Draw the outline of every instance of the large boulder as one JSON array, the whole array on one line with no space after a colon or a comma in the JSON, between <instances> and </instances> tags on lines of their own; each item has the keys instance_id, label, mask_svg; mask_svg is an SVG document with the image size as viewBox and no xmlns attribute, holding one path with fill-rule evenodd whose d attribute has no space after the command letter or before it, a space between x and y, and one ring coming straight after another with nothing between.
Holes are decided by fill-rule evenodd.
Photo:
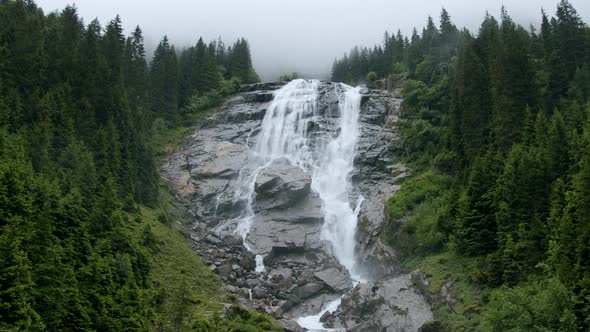
<instances>
[{"instance_id":1,"label":"large boulder","mask_svg":"<svg viewBox=\"0 0 590 332\"><path fill-rule=\"evenodd\" d=\"M319 236L321 229L321 225L317 224L298 224L272 220L265 220L257 217L255 223L251 228L246 240L254 253L261 255L267 255L272 253L272 256L294 253L301 253L307 249L314 250L321 248Z\"/></svg>"},{"instance_id":2,"label":"large boulder","mask_svg":"<svg viewBox=\"0 0 590 332\"><path fill-rule=\"evenodd\" d=\"M320 237L323 220L323 213L321 209L321 202L317 194L311 192L307 197L295 204L287 208L281 209L264 210L260 211L255 215L254 220L249 233L246 239L252 251L261 255L271 255L267 260L279 255L319 250L323 248L323 244Z\"/></svg>"},{"instance_id":3,"label":"large boulder","mask_svg":"<svg viewBox=\"0 0 590 332\"><path fill-rule=\"evenodd\" d=\"M331 267L331 268L314 273L314 276L321 280L323 282L332 290L338 293L343 293L352 288L352 282L349 275L348 271L342 268Z\"/></svg>"},{"instance_id":4,"label":"large boulder","mask_svg":"<svg viewBox=\"0 0 590 332\"><path fill-rule=\"evenodd\" d=\"M292 165L285 159L280 159L275 161L265 168L258 176L255 183L256 199L256 206L257 210L283 209L293 205L305 197L310 193L311 185L311 177L300 168Z\"/></svg>"}]
</instances>

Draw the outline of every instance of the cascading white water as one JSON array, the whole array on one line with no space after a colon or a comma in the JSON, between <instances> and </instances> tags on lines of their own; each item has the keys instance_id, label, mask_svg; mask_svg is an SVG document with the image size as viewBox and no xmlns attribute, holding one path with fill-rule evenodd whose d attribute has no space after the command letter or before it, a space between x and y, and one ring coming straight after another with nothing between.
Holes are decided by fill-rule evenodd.
<instances>
[{"instance_id":1,"label":"cascading white water","mask_svg":"<svg viewBox=\"0 0 590 332\"><path fill-rule=\"evenodd\" d=\"M260 135L255 148L255 154L265 162L269 162L283 157L288 159L293 164L299 166L305 170L309 170L314 161L313 152L310 147L307 134L307 126L316 114L317 108L318 89L320 82L316 80L308 81L300 79L292 81L276 92L273 100L263 120Z\"/></svg>"},{"instance_id":2,"label":"cascading white water","mask_svg":"<svg viewBox=\"0 0 590 332\"><path fill-rule=\"evenodd\" d=\"M339 101L340 118L339 125L339 132L335 138L329 141L322 154L312 177L312 188L319 193L322 201L322 207L325 214L321 237L331 243L334 256L348 269L354 279L359 279L355 270L354 252L358 210L363 199L361 195L358 199L355 210L351 209L348 196L351 190L351 182L349 176L353 169L353 164L359 132L358 124L361 96L358 89L344 86Z\"/></svg>"},{"instance_id":3,"label":"cascading white water","mask_svg":"<svg viewBox=\"0 0 590 332\"><path fill-rule=\"evenodd\" d=\"M338 135L328 142L317 164L312 177L312 188L319 193L322 201L322 206L325 216L321 235L322 239L326 240L331 244L333 253L337 260L348 269L354 282L357 283L361 281L360 274L355 265L355 237L359 210L364 199L360 195L353 210L350 205L349 196L351 185L350 173L352 172L359 132L359 117L361 98L358 88L353 88L346 86L342 86L344 91L339 97L339 106L340 114ZM324 330L320 321L321 316L327 311L335 311L342 300L338 298L325 306L318 314L299 318L297 322L302 326L310 330ZM340 329L330 329L335 332Z\"/></svg>"},{"instance_id":4,"label":"cascading white water","mask_svg":"<svg viewBox=\"0 0 590 332\"><path fill-rule=\"evenodd\" d=\"M249 203L236 231L246 240L254 217L254 212L252 207L256 178L267 165L280 158L285 158L311 175L312 181L312 189L319 194L324 214L324 223L322 229L321 238L330 244L332 252L339 262L347 268L355 282L360 281L355 266L354 247L358 213L363 199L361 195L357 201L355 209L351 207L349 196L351 189L350 173L353 169L353 164L359 132L359 117L361 98L359 89L340 84L335 86L339 101L339 117L336 128L330 128L327 137L311 137L308 132L308 123L317 119L317 109L319 80L293 80L277 91L271 104L263 120L260 134L252 152L253 163L239 175L243 187L238 191L236 199L245 199ZM303 317L298 320L301 325L314 330L321 326L318 315ZM260 272L264 270L263 257L259 255L256 259L256 271ZM322 312L335 310L340 303L340 299L330 303Z\"/></svg>"},{"instance_id":5,"label":"cascading white water","mask_svg":"<svg viewBox=\"0 0 590 332\"><path fill-rule=\"evenodd\" d=\"M254 218L253 203L256 178L267 165L280 158L286 158L294 165L298 166L307 171L311 169L314 160L312 151L309 146L306 132L308 122L312 120L316 113L319 81L315 80L308 81L300 79L294 80L275 92L273 101L266 113L262 123L260 134L251 154L252 160L249 166L241 171L239 181L242 185L236 193L235 201L247 201L246 209L235 231L243 237L246 248L250 250L246 239ZM256 272L264 272L263 256L256 255Z\"/></svg>"}]
</instances>

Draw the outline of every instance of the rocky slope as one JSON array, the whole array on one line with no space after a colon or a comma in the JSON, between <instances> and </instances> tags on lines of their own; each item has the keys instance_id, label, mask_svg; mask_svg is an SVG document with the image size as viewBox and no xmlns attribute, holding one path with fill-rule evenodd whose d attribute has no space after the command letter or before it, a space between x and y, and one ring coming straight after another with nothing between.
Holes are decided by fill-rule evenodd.
<instances>
[{"instance_id":1,"label":"rocky slope","mask_svg":"<svg viewBox=\"0 0 590 332\"><path fill-rule=\"evenodd\" d=\"M399 275L394 251L379 240L385 202L398 188L397 181L405 175L405 167L395 161L395 149L398 139L395 128L401 104L401 97L383 90L363 90L360 118L360 136L357 145L351 205L361 194L365 199L360 211L356 248L365 279L374 281L353 286L349 273L330 253L330 249L320 236L323 219L322 205L317 193L311 190L311 176L286 160L277 160L265 167L252 184L256 193L253 201L244 194L243 177L254 172L249 161L251 147L255 144L262 120L273 98L273 91L281 87L280 82L251 85L242 93L227 102L213 115L207 118L162 167L162 175L168 179L174 192L194 218L190 231L194 247L222 279L229 290L237 295L240 304L266 312L274 317L288 330L301 330L293 320L299 317L318 313L325 304L343 295L342 305L336 312L325 315L326 326L341 328L353 331L371 331L375 329L415 331L425 322L432 319L430 308L417 290L409 275ZM332 124L339 116L338 97L334 92L334 83L322 83L319 88L317 111L307 124L308 135L337 135ZM245 239L236 234L245 209L254 209L249 231Z\"/></svg>"}]
</instances>

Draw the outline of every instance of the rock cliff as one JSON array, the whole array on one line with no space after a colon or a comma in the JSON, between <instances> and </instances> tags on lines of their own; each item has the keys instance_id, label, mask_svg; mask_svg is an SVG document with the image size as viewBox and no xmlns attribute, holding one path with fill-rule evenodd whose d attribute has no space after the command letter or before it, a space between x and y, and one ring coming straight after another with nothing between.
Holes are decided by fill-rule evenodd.
<instances>
[{"instance_id":1,"label":"rock cliff","mask_svg":"<svg viewBox=\"0 0 590 332\"><path fill-rule=\"evenodd\" d=\"M402 99L397 94L381 90L362 89L358 139L349 201L352 207L360 195L365 199L360 208L356 244L357 262L364 280L370 280L354 287L348 270L336 260L321 233L324 217L321 200L312 188L310 174L286 159L275 160L260 170L251 166L252 150L260 133L262 121L273 99L273 93L282 86L278 82L252 85L227 102L201 124L168 159L161 169L163 176L168 179L173 191L194 218L189 228L194 247L221 278L229 291L237 294L239 303L268 313L274 317L288 330L300 330L294 320L302 316L317 314L329 302L343 296L341 308L324 316L327 326L356 331L370 331L378 327L387 330L416 330L433 316L426 302L415 290L409 275L400 275L394 250L380 242L380 234L385 202L399 187L397 183L405 174L405 167L396 161L396 150L399 140L396 129ZM319 138L312 144L321 144L321 138L339 135L335 121L340 117L335 83L322 82L318 89L316 110L305 123L307 136ZM252 218L248 222L249 230L243 238L238 231L246 209L252 209ZM244 177L253 175L254 196L249 198L244 188ZM390 315L391 310L397 310L397 315Z\"/></svg>"}]
</instances>

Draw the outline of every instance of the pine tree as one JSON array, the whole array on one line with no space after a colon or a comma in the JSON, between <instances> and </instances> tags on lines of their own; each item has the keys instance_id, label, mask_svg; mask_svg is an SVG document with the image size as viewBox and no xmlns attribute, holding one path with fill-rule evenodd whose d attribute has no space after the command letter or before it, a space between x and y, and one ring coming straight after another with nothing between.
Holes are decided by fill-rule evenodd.
<instances>
[{"instance_id":1,"label":"pine tree","mask_svg":"<svg viewBox=\"0 0 590 332\"><path fill-rule=\"evenodd\" d=\"M441 12L440 19L440 53L439 58L442 62L446 62L450 61L452 54L457 46L459 36L459 32L455 25L451 21L450 16L447 11L443 8Z\"/></svg>"},{"instance_id":2,"label":"pine tree","mask_svg":"<svg viewBox=\"0 0 590 332\"><path fill-rule=\"evenodd\" d=\"M490 107L491 103L489 92L489 82L487 79L487 71L484 65L475 51L473 42L468 42L458 60L458 68L453 86L453 93L451 103L451 120L453 124L454 145L453 148L464 153L467 160L471 160L478 155L481 150L486 146L489 135L489 129L491 118L491 111Z\"/></svg>"},{"instance_id":3,"label":"pine tree","mask_svg":"<svg viewBox=\"0 0 590 332\"><path fill-rule=\"evenodd\" d=\"M497 185L497 179L500 174L501 170L500 156L496 154L493 150L488 150L484 156L476 160L471 169L467 185L458 202L458 210L457 214L458 224L457 236L460 251L470 255L480 255L493 252L498 248L496 219L494 214L496 210L494 193Z\"/></svg>"},{"instance_id":4,"label":"pine tree","mask_svg":"<svg viewBox=\"0 0 590 332\"><path fill-rule=\"evenodd\" d=\"M150 100L153 114L157 116L161 115L165 118L172 121L177 121L178 94L177 79L177 75L178 71L176 54L173 46L170 45L166 35L159 44L154 53L154 57L150 66Z\"/></svg>"},{"instance_id":5,"label":"pine tree","mask_svg":"<svg viewBox=\"0 0 590 332\"><path fill-rule=\"evenodd\" d=\"M525 118L524 111L527 105L533 108L536 104L536 98L533 85L530 79L533 75L532 68L527 48L529 44L526 33L516 26L506 12L503 10L500 39L500 45L497 59L493 65L492 85L494 109L494 136L496 145L506 152L513 144L521 141L521 136Z\"/></svg>"}]
</instances>

